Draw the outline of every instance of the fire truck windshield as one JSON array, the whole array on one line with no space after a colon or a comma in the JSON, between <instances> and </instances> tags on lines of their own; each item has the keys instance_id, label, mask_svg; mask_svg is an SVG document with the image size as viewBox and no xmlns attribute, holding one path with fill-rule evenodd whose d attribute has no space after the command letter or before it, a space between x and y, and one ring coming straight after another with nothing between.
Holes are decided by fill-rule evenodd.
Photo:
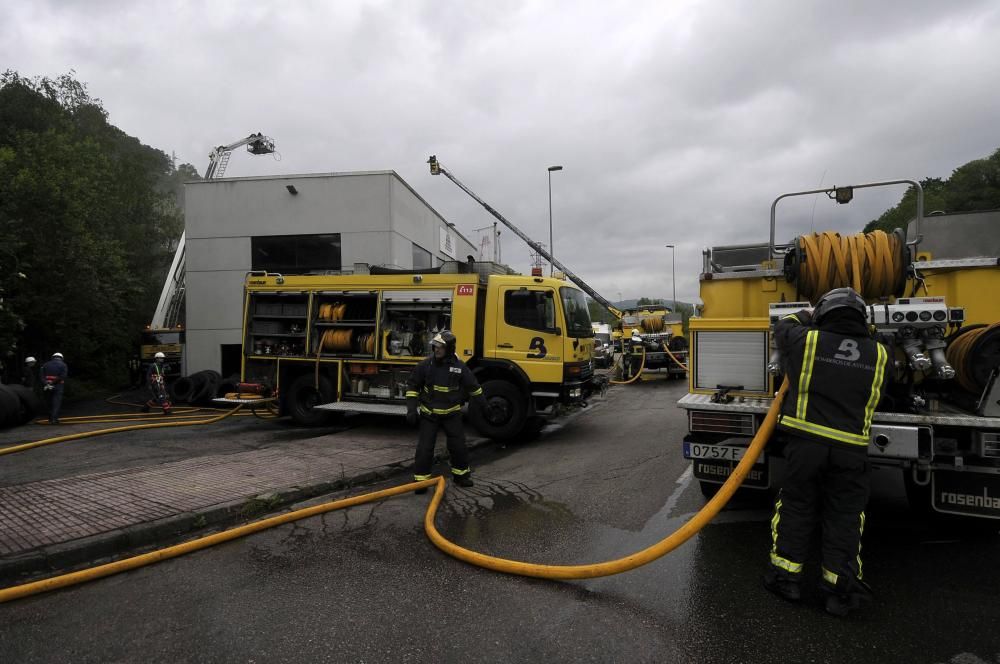
<instances>
[{"instance_id":1,"label":"fire truck windshield","mask_svg":"<svg viewBox=\"0 0 1000 664\"><path fill-rule=\"evenodd\" d=\"M593 337L593 330L591 320L585 297L582 291L569 287L561 287L560 292L566 323L566 335L570 337Z\"/></svg>"}]
</instances>

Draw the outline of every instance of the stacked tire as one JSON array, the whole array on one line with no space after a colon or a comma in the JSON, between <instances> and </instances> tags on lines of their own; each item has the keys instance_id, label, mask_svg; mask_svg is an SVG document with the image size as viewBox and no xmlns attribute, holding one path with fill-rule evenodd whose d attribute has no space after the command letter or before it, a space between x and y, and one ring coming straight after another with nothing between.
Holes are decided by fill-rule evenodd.
<instances>
[{"instance_id":1,"label":"stacked tire","mask_svg":"<svg viewBox=\"0 0 1000 664\"><path fill-rule=\"evenodd\" d=\"M176 403L186 403L194 405L211 405L214 398L218 395L220 388L224 383L220 374L212 370L205 370L180 378L173 383L170 388L172 400Z\"/></svg>"},{"instance_id":2,"label":"stacked tire","mask_svg":"<svg viewBox=\"0 0 1000 664\"><path fill-rule=\"evenodd\" d=\"M13 384L11 385L0 385L0 428L15 426L27 423L35 417L44 414L47 410L43 401L33 390L22 385Z\"/></svg>"}]
</instances>

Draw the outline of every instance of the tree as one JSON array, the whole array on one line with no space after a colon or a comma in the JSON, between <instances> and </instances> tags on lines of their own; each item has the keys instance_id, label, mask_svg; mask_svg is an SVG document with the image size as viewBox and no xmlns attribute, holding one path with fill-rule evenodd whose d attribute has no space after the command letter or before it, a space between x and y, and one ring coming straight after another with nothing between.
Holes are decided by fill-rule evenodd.
<instances>
[{"instance_id":1,"label":"tree","mask_svg":"<svg viewBox=\"0 0 1000 664\"><path fill-rule=\"evenodd\" d=\"M0 342L14 353L44 356L59 349L74 366L74 374L105 382L118 380L125 369L125 361L154 307L170 257L169 248L181 232L183 221L172 191L165 186L174 172L169 157L107 123L107 112L71 74L50 78L27 79L9 70L0 77L0 273L0 285L8 294L0 320ZM17 284L11 284L11 255L16 259Z\"/></svg>"},{"instance_id":2,"label":"tree","mask_svg":"<svg viewBox=\"0 0 1000 664\"><path fill-rule=\"evenodd\" d=\"M1000 209L1000 148L987 158L974 160L956 168L948 179L930 178L920 181L924 191L924 214L936 211L953 212L964 212ZM910 219L916 217L916 190L911 186L904 194L899 203L885 211L879 218L868 223L864 228L864 232L879 230L890 232L896 228L905 228Z\"/></svg>"},{"instance_id":3,"label":"tree","mask_svg":"<svg viewBox=\"0 0 1000 664\"><path fill-rule=\"evenodd\" d=\"M954 212L1000 209L1000 149L997 149L989 158L971 161L956 169L948 181L948 188L946 196L947 211Z\"/></svg>"},{"instance_id":4,"label":"tree","mask_svg":"<svg viewBox=\"0 0 1000 664\"><path fill-rule=\"evenodd\" d=\"M906 191L898 204L887 210L877 219L870 221L863 229L866 233L881 229L889 234L898 228L905 230L909 220L916 216L916 189L911 186ZM939 178L928 178L919 182L924 191L924 210L925 214L932 211L946 209L946 183Z\"/></svg>"}]
</instances>

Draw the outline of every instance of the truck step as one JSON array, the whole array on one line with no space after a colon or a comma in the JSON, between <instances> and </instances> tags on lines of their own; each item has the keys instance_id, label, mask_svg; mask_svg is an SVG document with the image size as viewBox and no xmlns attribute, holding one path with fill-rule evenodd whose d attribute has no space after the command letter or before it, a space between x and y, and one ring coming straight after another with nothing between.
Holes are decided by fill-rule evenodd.
<instances>
[{"instance_id":1,"label":"truck step","mask_svg":"<svg viewBox=\"0 0 1000 664\"><path fill-rule=\"evenodd\" d=\"M408 408L404 405L369 403L342 401L316 405L313 409L320 410L340 412L348 412L371 413L402 416L406 414Z\"/></svg>"}]
</instances>

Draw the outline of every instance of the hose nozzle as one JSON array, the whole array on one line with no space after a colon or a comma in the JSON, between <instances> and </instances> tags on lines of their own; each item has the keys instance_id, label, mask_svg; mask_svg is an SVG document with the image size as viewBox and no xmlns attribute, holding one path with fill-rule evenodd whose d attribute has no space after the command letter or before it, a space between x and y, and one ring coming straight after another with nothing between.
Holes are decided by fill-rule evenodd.
<instances>
[{"instance_id":1,"label":"hose nozzle","mask_svg":"<svg viewBox=\"0 0 1000 664\"><path fill-rule=\"evenodd\" d=\"M924 352L924 345L921 339L914 338L910 338L903 341L903 347L909 361L911 368L916 371L924 372L931 368L932 364L931 361Z\"/></svg>"},{"instance_id":2,"label":"hose nozzle","mask_svg":"<svg viewBox=\"0 0 1000 664\"><path fill-rule=\"evenodd\" d=\"M927 350L930 355L930 359L934 369L934 374L939 378L947 380L953 379L956 375L956 371L947 360L945 351L946 343L943 339L929 339L926 343Z\"/></svg>"}]
</instances>

